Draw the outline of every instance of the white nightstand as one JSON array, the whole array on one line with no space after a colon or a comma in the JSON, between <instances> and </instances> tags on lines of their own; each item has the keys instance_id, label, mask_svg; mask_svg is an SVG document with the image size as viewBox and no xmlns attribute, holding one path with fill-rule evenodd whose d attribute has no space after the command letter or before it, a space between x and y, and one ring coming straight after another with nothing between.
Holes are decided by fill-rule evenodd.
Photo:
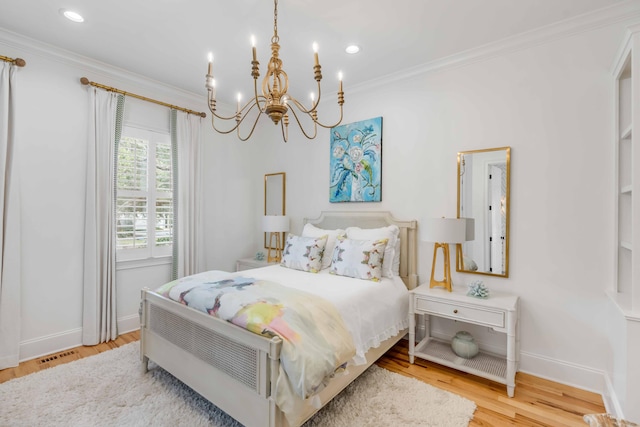
<instances>
[{"instance_id":1,"label":"white nightstand","mask_svg":"<svg viewBox=\"0 0 640 427\"><path fill-rule=\"evenodd\" d=\"M492 292L488 299L481 299L468 296L461 290L447 291L441 288L429 288L429 285L422 285L411 291L410 303L409 354L410 363L414 363L414 356L492 380L506 385L508 396L513 398L515 385L515 374L518 368L519 359L518 310L519 301L518 297L506 293ZM458 356L451 350L450 342L430 337L429 316L435 316L488 327L496 331L506 334L507 344L507 356L491 354L483 351L471 359L465 359ZM425 314L426 337L416 345L415 340L415 314Z\"/></svg>"},{"instance_id":2,"label":"white nightstand","mask_svg":"<svg viewBox=\"0 0 640 427\"><path fill-rule=\"evenodd\" d=\"M236 265L236 271L240 271L255 268L266 267L275 263L269 263L265 260L257 260L253 258L245 258L237 260Z\"/></svg>"}]
</instances>

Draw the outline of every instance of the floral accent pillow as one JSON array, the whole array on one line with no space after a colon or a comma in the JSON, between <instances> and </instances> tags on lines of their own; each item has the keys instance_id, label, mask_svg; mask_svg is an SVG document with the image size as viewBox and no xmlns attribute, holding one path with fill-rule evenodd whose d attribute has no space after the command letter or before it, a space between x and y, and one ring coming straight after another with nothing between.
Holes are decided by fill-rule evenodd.
<instances>
[{"instance_id":1,"label":"floral accent pillow","mask_svg":"<svg viewBox=\"0 0 640 427\"><path fill-rule=\"evenodd\" d=\"M327 242L327 235L315 238L311 237L305 237L289 234L286 240L281 262L281 266L293 269L315 273L320 272L322 265L322 258Z\"/></svg>"},{"instance_id":2,"label":"floral accent pillow","mask_svg":"<svg viewBox=\"0 0 640 427\"><path fill-rule=\"evenodd\" d=\"M355 227L348 227L346 230L347 237L352 239L371 240L388 239L388 243L385 248L384 260L382 270L382 276L392 278L394 275L394 271L397 271L396 275L399 275L400 255L399 247L397 244L399 240L399 228L395 225L388 225L390 226L370 229Z\"/></svg>"},{"instance_id":3,"label":"floral accent pillow","mask_svg":"<svg viewBox=\"0 0 640 427\"><path fill-rule=\"evenodd\" d=\"M320 237L326 235L328 236L324 254L323 253L322 265L322 269L329 268L331 264L333 251L336 244L336 238L339 236L345 236L346 231L342 229L328 230L319 228L308 222L304 227L302 233L302 237Z\"/></svg>"},{"instance_id":4,"label":"floral accent pillow","mask_svg":"<svg viewBox=\"0 0 640 427\"><path fill-rule=\"evenodd\" d=\"M380 281L382 274L382 268L385 251L388 239L370 240L357 240L339 236L336 240L336 246L334 250L330 269L330 273L343 276L375 281Z\"/></svg>"}]
</instances>

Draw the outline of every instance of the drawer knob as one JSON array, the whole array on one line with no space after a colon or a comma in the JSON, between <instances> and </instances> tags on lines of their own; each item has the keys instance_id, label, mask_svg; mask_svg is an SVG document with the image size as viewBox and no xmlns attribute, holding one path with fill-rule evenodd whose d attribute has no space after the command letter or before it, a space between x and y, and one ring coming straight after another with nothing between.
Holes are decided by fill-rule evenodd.
<instances>
[{"instance_id":1,"label":"drawer knob","mask_svg":"<svg viewBox=\"0 0 640 427\"><path fill-rule=\"evenodd\" d=\"M456 310L455 308L453 311L454 314L457 314L458 312L457 308Z\"/></svg>"}]
</instances>

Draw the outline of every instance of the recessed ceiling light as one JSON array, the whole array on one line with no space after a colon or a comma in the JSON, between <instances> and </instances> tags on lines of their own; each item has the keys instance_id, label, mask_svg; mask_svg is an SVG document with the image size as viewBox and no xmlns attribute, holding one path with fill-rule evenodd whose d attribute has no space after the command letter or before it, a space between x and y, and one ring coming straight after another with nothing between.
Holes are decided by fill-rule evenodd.
<instances>
[{"instance_id":1,"label":"recessed ceiling light","mask_svg":"<svg viewBox=\"0 0 640 427\"><path fill-rule=\"evenodd\" d=\"M360 47L357 45L350 45L345 48L345 52L349 54L355 54L359 52L360 51Z\"/></svg>"},{"instance_id":2,"label":"recessed ceiling light","mask_svg":"<svg viewBox=\"0 0 640 427\"><path fill-rule=\"evenodd\" d=\"M60 13L66 18L74 22L80 23L84 22L84 18L78 13L74 11L64 9L60 9Z\"/></svg>"}]
</instances>

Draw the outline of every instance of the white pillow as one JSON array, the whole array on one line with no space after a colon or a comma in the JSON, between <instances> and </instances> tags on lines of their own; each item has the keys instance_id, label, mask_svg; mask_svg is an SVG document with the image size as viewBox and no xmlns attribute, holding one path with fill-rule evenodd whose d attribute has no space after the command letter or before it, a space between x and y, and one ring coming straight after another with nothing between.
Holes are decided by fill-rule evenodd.
<instances>
[{"instance_id":1,"label":"white pillow","mask_svg":"<svg viewBox=\"0 0 640 427\"><path fill-rule=\"evenodd\" d=\"M281 262L281 266L293 269L315 273L321 271L322 257L326 245L327 239L326 235L318 238L306 237L300 237L289 233L286 240Z\"/></svg>"},{"instance_id":2,"label":"white pillow","mask_svg":"<svg viewBox=\"0 0 640 427\"><path fill-rule=\"evenodd\" d=\"M383 260L388 239L372 240L361 240L351 239L341 236L336 239L336 244L329 273L333 274L374 281L381 281Z\"/></svg>"},{"instance_id":3,"label":"white pillow","mask_svg":"<svg viewBox=\"0 0 640 427\"><path fill-rule=\"evenodd\" d=\"M333 252L336 244L336 238L339 236L346 236L344 229L327 230L319 228L312 224L308 223L304 227L302 233L302 237L318 237L327 236L327 241L324 253L322 259L322 269L328 268L331 265Z\"/></svg>"},{"instance_id":4,"label":"white pillow","mask_svg":"<svg viewBox=\"0 0 640 427\"><path fill-rule=\"evenodd\" d=\"M392 267L392 271L394 276L400 276L400 244L401 240L399 236L398 236L395 247L395 249Z\"/></svg>"},{"instance_id":5,"label":"white pillow","mask_svg":"<svg viewBox=\"0 0 640 427\"><path fill-rule=\"evenodd\" d=\"M357 227L350 227L346 229L347 238L361 240L372 240L389 239L385 249L384 259L382 269L382 276L392 278L393 276L393 266L397 255L397 259L398 271L399 269L399 251L395 252L399 234L399 228L395 225L391 225L379 228L365 229Z\"/></svg>"}]
</instances>

